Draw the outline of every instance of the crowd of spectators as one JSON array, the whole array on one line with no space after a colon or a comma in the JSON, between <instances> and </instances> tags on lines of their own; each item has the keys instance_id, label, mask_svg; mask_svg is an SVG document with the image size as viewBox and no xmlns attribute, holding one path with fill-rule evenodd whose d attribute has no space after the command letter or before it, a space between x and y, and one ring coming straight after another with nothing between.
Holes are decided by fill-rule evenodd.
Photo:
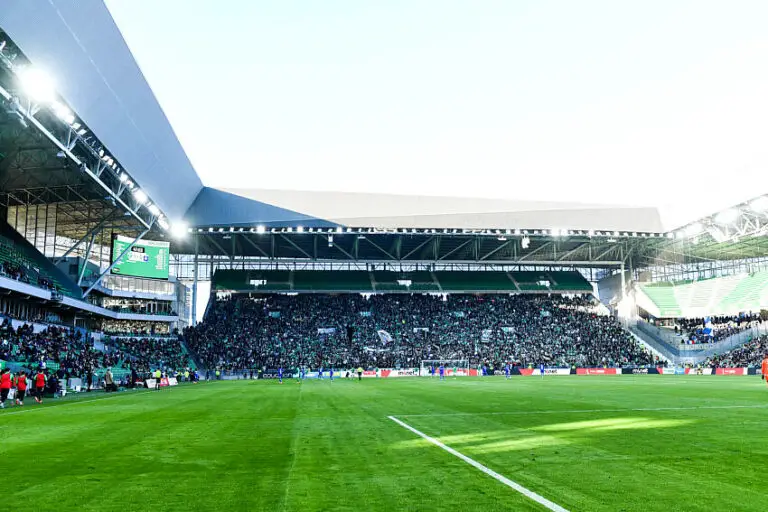
<instances>
[{"instance_id":1,"label":"crowd of spectators","mask_svg":"<svg viewBox=\"0 0 768 512\"><path fill-rule=\"evenodd\" d=\"M2 270L5 276L11 279L22 282L29 283L29 280L23 268L20 264L8 261L4 261L2 265Z\"/></svg>"},{"instance_id":2,"label":"crowd of spectators","mask_svg":"<svg viewBox=\"0 0 768 512\"><path fill-rule=\"evenodd\" d=\"M705 318L683 319L678 319L674 326L675 333L683 336L681 343L689 344L716 343L729 337L745 331L761 323L763 319L757 314L746 314L748 315L724 316L716 316Z\"/></svg>"},{"instance_id":3,"label":"crowd of spectators","mask_svg":"<svg viewBox=\"0 0 768 512\"><path fill-rule=\"evenodd\" d=\"M126 335L138 337L154 336L158 335L163 336L171 334L169 323L164 322L129 321L125 320L104 320L102 323L102 331L106 334L120 336Z\"/></svg>"},{"instance_id":4,"label":"crowd of spectators","mask_svg":"<svg viewBox=\"0 0 768 512\"><path fill-rule=\"evenodd\" d=\"M705 366L732 367L760 367L761 362L768 353L768 336L760 336L737 348L721 355L714 355L706 360Z\"/></svg>"},{"instance_id":5,"label":"crowd of spectators","mask_svg":"<svg viewBox=\"0 0 768 512\"><path fill-rule=\"evenodd\" d=\"M69 376L80 376L99 368L107 367L116 363L115 358L95 349L91 340L78 330L52 326L36 332L31 324L24 324L15 329L10 320L5 318L0 326L0 360L27 363L30 368L54 363L59 367Z\"/></svg>"},{"instance_id":6,"label":"crowd of spectators","mask_svg":"<svg viewBox=\"0 0 768 512\"><path fill-rule=\"evenodd\" d=\"M298 296L276 295L255 299L241 297L216 302L202 324L184 331L188 346L199 355L205 367L229 370L286 367L415 367L425 360L468 360L472 365L487 364L497 367L509 362L521 366L544 364L552 366L614 366L655 364L656 360L612 317L598 314L592 298L574 298L516 295L457 295L387 294L367 297L357 294L326 295L307 294Z\"/></svg>"},{"instance_id":7,"label":"crowd of spectators","mask_svg":"<svg viewBox=\"0 0 768 512\"><path fill-rule=\"evenodd\" d=\"M146 373L153 369L160 368L166 369L181 370L189 366L189 359L178 337L152 338L118 337L104 340L107 352L109 356L123 362L123 366L134 370L140 374Z\"/></svg>"},{"instance_id":8,"label":"crowd of spectators","mask_svg":"<svg viewBox=\"0 0 768 512\"><path fill-rule=\"evenodd\" d=\"M71 377L80 378L85 382L92 382L95 375L103 373L107 368L121 368L130 371L133 375L144 376L151 370L160 368L164 370L182 370L189 366L189 359L177 336L162 338L105 338L102 344L97 343L83 331L64 327L50 326L36 332L32 324L24 323L15 328L9 318L4 318L0 327L0 360L20 363L32 370L39 368L51 369L63 380Z\"/></svg>"}]
</instances>

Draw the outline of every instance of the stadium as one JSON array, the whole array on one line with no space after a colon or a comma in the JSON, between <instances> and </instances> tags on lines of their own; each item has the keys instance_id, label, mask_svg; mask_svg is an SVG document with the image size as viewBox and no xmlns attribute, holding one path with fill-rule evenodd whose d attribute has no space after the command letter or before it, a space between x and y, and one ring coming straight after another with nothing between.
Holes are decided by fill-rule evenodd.
<instances>
[{"instance_id":1,"label":"stadium","mask_svg":"<svg viewBox=\"0 0 768 512\"><path fill-rule=\"evenodd\" d=\"M252 173L274 174L284 188L257 187L261 178L208 187L139 64L122 8L96 0L78 2L9 0L0 5L0 211L0 460L9 478L1 502L9 508L34 507L40 510L440 510L759 510L765 506L764 429L768 400L768 197L764 181L734 178L734 191L677 191L684 215L670 215L666 205L634 200L631 187L674 188L632 171L632 180L601 193L604 201L571 191L548 198L546 178L533 176L529 190L507 177L477 186L468 171L461 178L468 193L415 193L400 180L370 172L371 187L345 190L325 167L305 172L333 184L330 190L301 186L300 180L258 165ZM200 103L211 111L227 102L218 94ZM429 169L426 184L440 185L440 170ZM475 186L488 188L488 198L474 197ZM522 196L494 190L522 188ZM211 131L242 131L222 124Z\"/></svg>"}]
</instances>

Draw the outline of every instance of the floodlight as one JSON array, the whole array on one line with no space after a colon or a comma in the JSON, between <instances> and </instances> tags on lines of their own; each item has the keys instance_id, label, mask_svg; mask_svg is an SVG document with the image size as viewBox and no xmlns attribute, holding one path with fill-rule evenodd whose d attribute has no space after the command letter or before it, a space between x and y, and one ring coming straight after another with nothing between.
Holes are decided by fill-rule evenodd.
<instances>
[{"instance_id":1,"label":"floodlight","mask_svg":"<svg viewBox=\"0 0 768 512\"><path fill-rule=\"evenodd\" d=\"M296 228L296 232L299 233L303 233L304 231L304 230L303 226L299 226Z\"/></svg>"},{"instance_id":2,"label":"floodlight","mask_svg":"<svg viewBox=\"0 0 768 512\"><path fill-rule=\"evenodd\" d=\"M524 236L521 241L521 246L523 249L527 249L529 247L530 243L530 239L526 236Z\"/></svg>"},{"instance_id":3,"label":"floodlight","mask_svg":"<svg viewBox=\"0 0 768 512\"><path fill-rule=\"evenodd\" d=\"M147 207L149 211L152 215L157 216L160 214L160 209L154 204L149 204Z\"/></svg>"},{"instance_id":4,"label":"floodlight","mask_svg":"<svg viewBox=\"0 0 768 512\"><path fill-rule=\"evenodd\" d=\"M341 226L337 226L339 227L336 227L336 233L342 233L343 229Z\"/></svg>"},{"instance_id":5,"label":"floodlight","mask_svg":"<svg viewBox=\"0 0 768 512\"><path fill-rule=\"evenodd\" d=\"M588 229L587 236L589 237L593 237L594 235L594 231L590 229L589 231Z\"/></svg>"},{"instance_id":6,"label":"floodlight","mask_svg":"<svg viewBox=\"0 0 768 512\"><path fill-rule=\"evenodd\" d=\"M756 212L763 212L768 211L768 197L762 196L753 200L749 205L752 210Z\"/></svg>"},{"instance_id":7,"label":"floodlight","mask_svg":"<svg viewBox=\"0 0 768 512\"><path fill-rule=\"evenodd\" d=\"M72 128L73 130L77 130L81 128L82 125L80 123L76 122L72 124Z\"/></svg>"},{"instance_id":8,"label":"floodlight","mask_svg":"<svg viewBox=\"0 0 768 512\"><path fill-rule=\"evenodd\" d=\"M183 238L186 234L188 230L188 226L183 221L179 221L172 224L171 233L174 238Z\"/></svg>"},{"instance_id":9,"label":"floodlight","mask_svg":"<svg viewBox=\"0 0 768 512\"><path fill-rule=\"evenodd\" d=\"M72 112L64 105L56 101L53 101L52 108L56 116L71 126L75 122L75 118Z\"/></svg>"},{"instance_id":10,"label":"floodlight","mask_svg":"<svg viewBox=\"0 0 768 512\"><path fill-rule=\"evenodd\" d=\"M729 209L721 212L715 216L715 222L722 224L730 224L734 222L738 219L739 215L739 211L736 209Z\"/></svg>"},{"instance_id":11,"label":"floodlight","mask_svg":"<svg viewBox=\"0 0 768 512\"><path fill-rule=\"evenodd\" d=\"M164 217L160 217L157 222L163 229L167 231L169 228L170 227L166 218Z\"/></svg>"},{"instance_id":12,"label":"floodlight","mask_svg":"<svg viewBox=\"0 0 768 512\"><path fill-rule=\"evenodd\" d=\"M520 229L515 229L514 232L515 235L520 235L521 231Z\"/></svg>"},{"instance_id":13,"label":"floodlight","mask_svg":"<svg viewBox=\"0 0 768 512\"><path fill-rule=\"evenodd\" d=\"M138 188L133 191L133 195L137 202L143 205L144 204L148 201L148 197L144 191Z\"/></svg>"},{"instance_id":14,"label":"floodlight","mask_svg":"<svg viewBox=\"0 0 768 512\"><path fill-rule=\"evenodd\" d=\"M55 97L55 88L54 83L50 76L42 70L37 68L29 67L21 70L18 74L21 84L27 96L36 103L48 103L54 101Z\"/></svg>"},{"instance_id":15,"label":"floodlight","mask_svg":"<svg viewBox=\"0 0 768 512\"><path fill-rule=\"evenodd\" d=\"M256 229L257 233L261 234L265 233L266 229L265 226L261 225L258 225Z\"/></svg>"},{"instance_id":16,"label":"floodlight","mask_svg":"<svg viewBox=\"0 0 768 512\"><path fill-rule=\"evenodd\" d=\"M77 130L77 135L82 136L86 134L87 132L88 131L84 128L83 128L78 131Z\"/></svg>"}]
</instances>

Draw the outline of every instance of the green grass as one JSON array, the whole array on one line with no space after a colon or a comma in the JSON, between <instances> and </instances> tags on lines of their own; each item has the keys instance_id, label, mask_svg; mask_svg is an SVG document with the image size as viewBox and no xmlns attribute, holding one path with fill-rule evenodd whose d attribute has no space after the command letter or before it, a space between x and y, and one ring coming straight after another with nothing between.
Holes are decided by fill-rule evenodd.
<instances>
[{"instance_id":1,"label":"green grass","mask_svg":"<svg viewBox=\"0 0 768 512\"><path fill-rule=\"evenodd\" d=\"M457 379L440 382L428 379L305 382L245 381L205 383L156 392L126 392L115 395L90 395L0 411L0 465L6 478L0 501L6 509L63 510L266 510L270 511L545 510L537 504L386 418L390 414L569 510L763 510L768 494L765 483L768 455L768 388L756 377L661 376L573 377Z\"/></svg>"}]
</instances>

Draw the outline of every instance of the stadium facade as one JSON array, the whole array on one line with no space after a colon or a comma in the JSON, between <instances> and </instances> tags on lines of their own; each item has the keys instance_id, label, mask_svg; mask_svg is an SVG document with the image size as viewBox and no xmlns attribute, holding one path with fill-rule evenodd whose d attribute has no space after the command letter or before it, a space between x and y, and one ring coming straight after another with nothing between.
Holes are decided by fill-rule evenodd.
<instances>
[{"instance_id":1,"label":"stadium facade","mask_svg":"<svg viewBox=\"0 0 768 512\"><path fill-rule=\"evenodd\" d=\"M196 173L103 2L35 2L7 0L0 11L0 197L4 218L0 254L8 266L0 285L8 294L7 314L33 297L43 301L46 316L65 323L146 322L165 331L195 322L199 280L215 280L213 290L242 292L283 291L339 291L338 282L346 283L347 291L374 293L385 291L551 293L599 292L601 301L632 319L645 312L656 318L665 316L640 283L700 279L754 273L766 268L768 201L766 195L684 226L666 226L657 208L614 205L497 200L460 197L422 197L376 194L206 188ZM167 262L164 276L117 274L127 257L147 243L166 244ZM762 309L768 302L764 289L746 306ZM24 269L24 280L12 276L20 260ZM326 274L324 278L307 277L318 270ZM425 288L410 287L422 278ZM476 277L457 278L461 271ZM118 236L128 241L117 247Z\"/></svg>"}]
</instances>

